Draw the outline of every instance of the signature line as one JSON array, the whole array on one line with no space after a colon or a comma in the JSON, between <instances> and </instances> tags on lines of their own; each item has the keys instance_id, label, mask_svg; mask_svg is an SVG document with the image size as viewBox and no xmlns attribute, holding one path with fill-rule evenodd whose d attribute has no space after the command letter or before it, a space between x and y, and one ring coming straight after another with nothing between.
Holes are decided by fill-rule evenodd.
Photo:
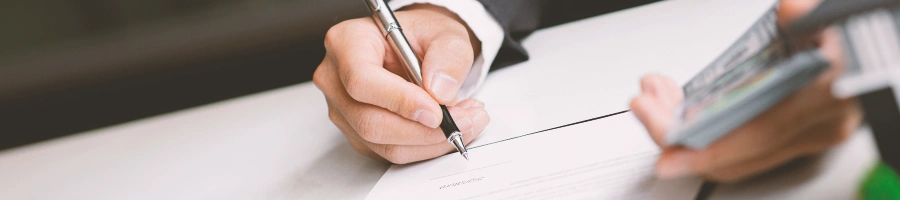
<instances>
[{"instance_id":1,"label":"signature line","mask_svg":"<svg viewBox=\"0 0 900 200\"><path fill-rule=\"evenodd\" d=\"M430 179L431 180L439 179L442 178L452 176L469 172L486 168L500 165L512 162L513 161L507 161L505 162L499 163L487 166L477 168L456 173L443 176L437 177Z\"/></svg>"}]
</instances>

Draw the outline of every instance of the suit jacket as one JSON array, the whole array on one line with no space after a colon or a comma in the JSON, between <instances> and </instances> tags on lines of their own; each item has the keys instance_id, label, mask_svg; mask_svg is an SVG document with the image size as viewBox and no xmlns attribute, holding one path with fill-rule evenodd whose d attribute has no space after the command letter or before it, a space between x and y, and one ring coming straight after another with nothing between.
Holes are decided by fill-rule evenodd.
<instances>
[{"instance_id":1,"label":"suit jacket","mask_svg":"<svg viewBox=\"0 0 900 200\"><path fill-rule=\"evenodd\" d=\"M479 0L496 19L504 30L505 34L504 40L495 60L491 65L491 71L528 60L528 54L520 44L521 40L538 29L556 25L601 14L646 4L658 0L629 0L615 1L593 0Z\"/></svg>"}]
</instances>

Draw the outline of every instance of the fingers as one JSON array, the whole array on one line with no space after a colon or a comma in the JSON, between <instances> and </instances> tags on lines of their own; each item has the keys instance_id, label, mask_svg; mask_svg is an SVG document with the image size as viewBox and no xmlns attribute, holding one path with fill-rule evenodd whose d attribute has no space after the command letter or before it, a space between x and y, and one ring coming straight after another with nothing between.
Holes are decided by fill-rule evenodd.
<instances>
[{"instance_id":1,"label":"fingers","mask_svg":"<svg viewBox=\"0 0 900 200\"><path fill-rule=\"evenodd\" d=\"M819 122L819 118L808 118L803 115L816 114L813 104L804 104L798 101L800 94L795 94L764 113L724 136L703 150L699 151L676 148L674 153L665 154L661 157L657 166L657 173L662 178L671 178L694 174L704 175L713 171L718 171L734 165L769 161L773 159L777 160L782 157L774 157L762 160L758 159L762 156L772 155L776 153L804 129L815 122Z\"/></svg>"},{"instance_id":2,"label":"fingers","mask_svg":"<svg viewBox=\"0 0 900 200\"><path fill-rule=\"evenodd\" d=\"M777 23L780 28L787 30L798 20L814 9L818 5L821 0L782 0L777 11L778 18L777 19ZM821 41L817 32L813 32L811 33L805 33L798 35L793 35L791 41L792 45L797 49L805 49L815 47Z\"/></svg>"},{"instance_id":3,"label":"fingers","mask_svg":"<svg viewBox=\"0 0 900 200\"><path fill-rule=\"evenodd\" d=\"M404 79L406 72L376 25L368 18L349 20L334 26L327 32L325 41L326 57L315 72L313 82L324 94L329 105L329 118L340 129L354 149L360 153L375 158L383 158L395 163L406 163L435 157L452 150L452 146L445 143L446 139L438 126L442 120L443 114L437 102L449 104L449 110L466 141L472 141L491 120L484 109L484 104L475 100L467 100L457 103L456 94L470 69L474 58L473 50L478 41L455 14L441 7L424 4L416 4L396 13L400 18L411 46L418 54L423 56L423 87L413 84Z\"/></svg>"},{"instance_id":4,"label":"fingers","mask_svg":"<svg viewBox=\"0 0 900 200\"><path fill-rule=\"evenodd\" d=\"M781 0L780 3L779 8L777 12L778 18L778 24L783 27L798 19L804 15L809 12L817 6L821 0Z\"/></svg>"},{"instance_id":5,"label":"fingers","mask_svg":"<svg viewBox=\"0 0 900 200\"><path fill-rule=\"evenodd\" d=\"M800 155L800 152L795 149L787 149L783 151L778 151L749 160L739 164L722 167L704 168L701 163L712 163L715 158L707 155L711 154L695 150L679 147L679 148L667 151L662 154L657 164L657 175L661 178L665 179L683 176L684 170L704 178L705 179L720 182L734 182L757 174L786 162Z\"/></svg>"},{"instance_id":6,"label":"fingers","mask_svg":"<svg viewBox=\"0 0 900 200\"><path fill-rule=\"evenodd\" d=\"M651 88L655 91L655 95L658 97L657 100L663 107L670 110L674 110L683 100L683 92L681 88L671 79L667 77L656 74L648 74L642 81L642 88Z\"/></svg>"},{"instance_id":7,"label":"fingers","mask_svg":"<svg viewBox=\"0 0 900 200\"><path fill-rule=\"evenodd\" d=\"M363 139L369 142L379 144L418 145L432 144L445 142L446 138L443 132L438 128L430 128L414 122L402 118L383 109L369 105L360 103L340 109L348 121L357 123L351 123L358 135ZM475 119L479 115L486 115L486 111L482 108L477 107L473 108L450 107L449 110L460 130L472 132L476 125L487 125L486 119Z\"/></svg>"},{"instance_id":8,"label":"fingers","mask_svg":"<svg viewBox=\"0 0 900 200\"><path fill-rule=\"evenodd\" d=\"M783 129L779 129L769 121L759 120L753 120L717 141L705 149L701 150L696 150L680 147L668 149L660 158L657 167L657 175L662 178L671 178L694 174L718 181L734 181L770 168L796 157L801 151L792 147L790 143L796 134L791 134L798 131L787 132Z\"/></svg>"},{"instance_id":9,"label":"fingers","mask_svg":"<svg viewBox=\"0 0 900 200\"><path fill-rule=\"evenodd\" d=\"M323 82L328 81L332 82L319 84L323 90L334 91L325 95L335 106L342 117L347 121L349 125L362 139L372 143L383 144L417 145L434 144L446 140L440 129L428 127L397 115L392 112L380 107L356 101L342 90L342 86L337 78L333 76L326 76L316 80ZM456 106L449 108L459 129L471 131L476 124L487 125L487 118L475 118L480 115L487 115L482 103L472 100L466 100L464 104L471 107L478 105L473 112L464 112L460 111L467 108ZM323 69L324 73L328 71Z\"/></svg>"},{"instance_id":10,"label":"fingers","mask_svg":"<svg viewBox=\"0 0 900 200\"><path fill-rule=\"evenodd\" d=\"M862 118L860 108L851 100L837 100L830 96L828 75L824 75L811 85L801 90L766 112L730 133L703 150L692 150L681 148L669 148L661 157L657 166L657 174L662 178L670 178L693 174L700 175L713 180L729 182L739 180L765 171L799 156L820 152L846 139L858 126Z\"/></svg>"},{"instance_id":11,"label":"fingers","mask_svg":"<svg viewBox=\"0 0 900 200\"><path fill-rule=\"evenodd\" d=\"M658 146L667 146L665 140L664 136L672 122L670 115L672 116L671 112L667 112L660 105L656 103L652 96L641 94L641 95L633 99L630 104L630 110L643 125L650 135L651 137Z\"/></svg>"},{"instance_id":12,"label":"fingers","mask_svg":"<svg viewBox=\"0 0 900 200\"><path fill-rule=\"evenodd\" d=\"M358 153L368 157L380 160L385 160L381 158L367 147L364 143L355 137L347 134L355 134L355 133L340 113L329 98L325 98L329 108L329 117L332 122L338 127L342 134L344 134L352 148Z\"/></svg>"},{"instance_id":13,"label":"fingers","mask_svg":"<svg viewBox=\"0 0 900 200\"><path fill-rule=\"evenodd\" d=\"M842 43L840 37L840 32L836 28L832 27L831 28L827 28L823 31L821 39L822 40L820 48L824 55L831 65L832 69L833 68L839 69L836 71L842 72L845 64L843 53Z\"/></svg>"},{"instance_id":14,"label":"fingers","mask_svg":"<svg viewBox=\"0 0 900 200\"><path fill-rule=\"evenodd\" d=\"M384 158L393 163L398 164L403 164L434 158L457 150L447 142L445 137L441 142L428 145L391 145L368 143L367 144L371 149ZM464 143L469 144L482 133L487 124L490 120L486 113L481 112L477 110L482 108L473 108L475 107L469 109L470 115L474 115L473 120L476 121L472 129L462 130L462 136ZM480 114L474 113L472 112L480 112Z\"/></svg>"},{"instance_id":15,"label":"fingers","mask_svg":"<svg viewBox=\"0 0 900 200\"><path fill-rule=\"evenodd\" d=\"M388 161L397 164L402 164L434 158L456 150L446 142L446 138L442 138L440 142L426 145L407 145L379 144L370 142L363 138L358 134L354 132L352 128L341 128L353 148L359 153L376 159ZM470 106L466 108L456 107L450 111L452 116L470 116L475 123L471 128L460 128L463 134L464 143L469 143L480 135L490 120L488 115L483 112L483 107L477 107L483 105L473 100L468 100L460 103L461 104L465 103ZM339 127L352 127L347 121L337 117L332 120Z\"/></svg>"},{"instance_id":16,"label":"fingers","mask_svg":"<svg viewBox=\"0 0 900 200\"><path fill-rule=\"evenodd\" d=\"M680 147L667 149L661 156L657 166L657 174L662 178L678 177L678 171L688 171L692 174L698 175L710 180L721 182L733 182L748 178L769 170L798 157L818 153L842 142L849 138L861 121L862 115L859 109L851 107L847 107L840 113L832 115L832 120L826 120L816 126L810 126L805 130L801 131L802 135L793 138L779 147L751 157L746 157L740 161L729 164L723 164L722 159L715 156L733 156L735 152L742 149L716 150L705 149L701 151L688 149ZM762 149L766 147L758 147Z\"/></svg>"},{"instance_id":17,"label":"fingers","mask_svg":"<svg viewBox=\"0 0 900 200\"><path fill-rule=\"evenodd\" d=\"M821 126L825 124L838 122L838 115L846 106L832 97L829 89L833 76L826 72L809 84L775 105L758 116L730 133L708 147L705 151L712 152L710 156L717 157L715 162L701 163L700 170L707 171L703 168L716 168L728 166L750 160L757 156L770 154L788 144L793 138L801 136L807 130L814 126Z\"/></svg>"},{"instance_id":18,"label":"fingers","mask_svg":"<svg viewBox=\"0 0 900 200\"><path fill-rule=\"evenodd\" d=\"M678 104L680 104L683 98L683 92L672 79L657 75L652 74L644 77L641 81L642 93L631 101L630 108L632 112L644 126L655 142L660 146L666 146L665 135L671 125L674 121L672 113Z\"/></svg>"},{"instance_id":19,"label":"fingers","mask_svg":"<svg viewBox=\"0 0 900 200\"><path fill-rule=\"evenodd\" d=\"M717 181L734 181L758 173L794 158L801 153L800 148L791 148L793 144L788 144L795 138L786 138L786 134L775 129L765 130L757 124L749 124L745 127L727 135L704 150L696 150L679 147L667 149L660 158L657 164L657 175L661 178L674 178L689 175L699 175Z\"/></svg>"},{"instance_id":20,"label":"fingers","mask_svg":"<svg viewBox=\"0 0 900 200\"><path fill-rule=\"evenodd\" d=\"M816 126L812 126L803 136L795 138L794 144L801 144L796 146L803 149L804 154L809 154L818 152L839 144L845 141L856 131L863 119L863 114L861 109L853 98L848 100L843 100L835 106L835 112L829 113L833 120L829 120Z\"/></svg>"},{"instance_id":21,"label":"fingers","mask_svg":"<svg viewBox=\"0 0 900 200\"><path fill-rule=\"evenodd\" d=\"M843 59L837 30L827 29L820 35L816 35L814 44L818 44L832 65L831 69L822 74L813 82L763 113L730 133L703 150L695 150L678 147L666 147L657 164L657 175L661 178L670 178L693 174L717 181L731 182L743 179L763 172L797 157L820 152L845 140L858 126L861 120L861 112L853 100L837 100L830 93L831 83L839 76L843 68ZM656 141L665 133L658 130L667 127L664 119L654 118L651 109L666 109L669 105L665 94L645 92L632 102L632 110L645 125ZM818 4L819 0L783 0L779 13L779 24L783 26L805 14ZM649 75L642 85L658 85ZM653 87L642 86L645 91L653 91Z\"/></svg>"},{"instance_id":22,"label":"fingers","mask_svg":"<svg viewBox=\"0 0 900 200\"><path fill-rule=\"evenodd\" d=\"M390 145L367 143L367 146L380 156L389 161L396 164L404 164L435 158L455 151L455 147L446 142L427 145ZM465 143L470 143L482 132L464 132L462 136Z\"/></svg>"},{"instance_id":23,"label":"fingers","mask_svg":"<svg viewBox=\"0 0 900 200\"><path fill-rule=\"evenodd\" d=\"M437 103L422 89L397 75L385 70L383 66L385 54L384 40L371 20L361 19L344 21L330 30L326 38L326 47L333 61L342 89L335 89L345 91L355 100L383 108L411 120L416 121L433 128L440 124L440 109Z\"/></svg>"}]
</instances>

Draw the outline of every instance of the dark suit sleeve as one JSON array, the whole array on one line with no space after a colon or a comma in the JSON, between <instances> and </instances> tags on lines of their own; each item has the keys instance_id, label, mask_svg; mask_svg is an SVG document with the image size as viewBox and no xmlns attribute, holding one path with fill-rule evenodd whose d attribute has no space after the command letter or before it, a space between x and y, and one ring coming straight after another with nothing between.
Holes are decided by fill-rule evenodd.
<instances>
[{"instance_id":1,"label":"dark suit sleeve","mask_svg":"<svg viewBox=\"0 0 900 200\"><path fill-rule=\"evenodd\" d=\"M522 39L538 29L606 13L650 3L657 0L621 0L617 1L601 0L479 0L498 22L505 32L504 40L495 60L491 65L491 71L528 60L528 54L520 43Z\"/></svg>"}]
</instances>

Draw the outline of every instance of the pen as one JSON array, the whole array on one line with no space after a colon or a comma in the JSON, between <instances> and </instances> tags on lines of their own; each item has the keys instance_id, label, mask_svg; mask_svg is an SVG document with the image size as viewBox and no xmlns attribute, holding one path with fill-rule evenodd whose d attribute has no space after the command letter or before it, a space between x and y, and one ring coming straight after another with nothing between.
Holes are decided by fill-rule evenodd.
<instances>
[{"instance_id":1,"label":"pen","mask_svg":"<svg viewBox=\"0 0 900 200\"><path fill-rule=\"evenodd\" d=\"M407 70L407 78L424 89L425 87L422 80L421 67L421 61L408 42L399 24L388 5L382 0L365 0L374 21L380 27L385 38L392 47L394 51L403 62L401 62ZM450 144L454 146L463 157L468 160L468 154L463 141L462 135L445 105L440 105L443 113L443 118L440 127Z\"/></svg>"}]
</instances>

